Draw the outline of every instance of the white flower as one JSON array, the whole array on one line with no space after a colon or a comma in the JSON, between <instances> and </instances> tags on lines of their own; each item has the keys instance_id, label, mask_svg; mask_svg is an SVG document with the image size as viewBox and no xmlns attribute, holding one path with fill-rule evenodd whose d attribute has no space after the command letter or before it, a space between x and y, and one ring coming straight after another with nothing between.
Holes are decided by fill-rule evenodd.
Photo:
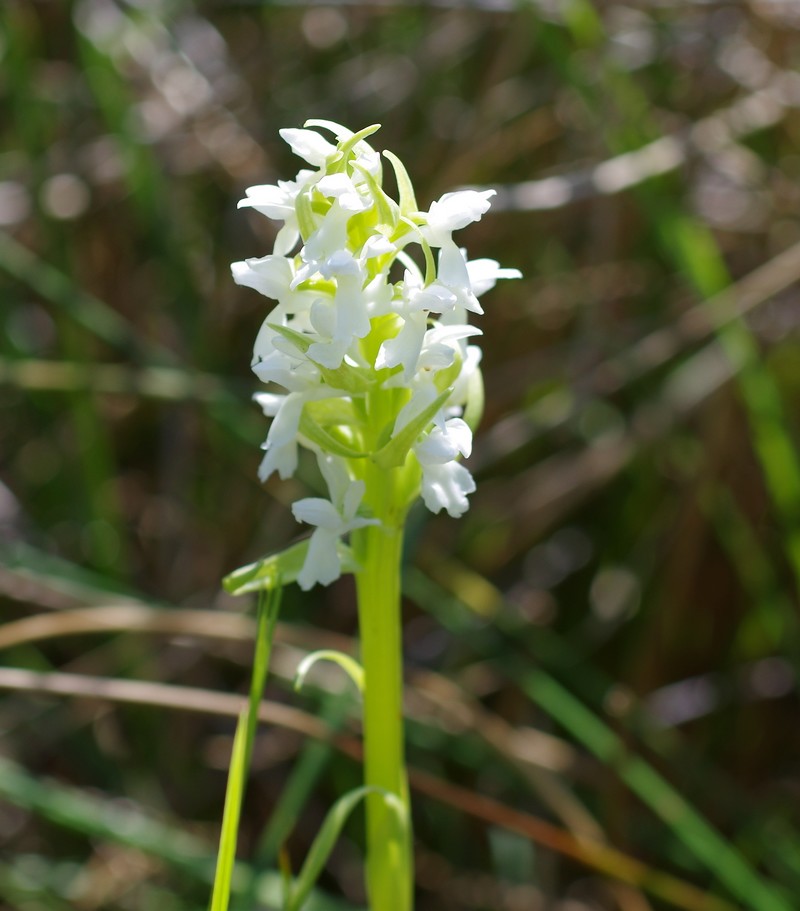
<instances>
[{"instance_id":1,"label":"white flower","mask_svg":"<svg viewBox=\"0 0 800 911\"><path fill-rule=\"evenodd\" d=\"M274 382L291 391L301 391L318 383L320 379L319 369L298 349L281 336L272 326L276 324L287 324L291 322L291 328L297 329L302 323L296 320L290 321L273 312L261 327L255 343L251 368L263 383Z\"/></svg>"},{"instance_id":2,"label":"white flower","mask_svg":"<svg viewBox=\"0 0 800 911\"><path fill-rule=\"evenodd\" d=\"M326 196L337 199L342 209L351 213L363 212L372 207L375 203L366 193L362 194L352 179L342 172L325 176L316 185L317 189Z\"/></svg>"},{"instance_id":3,"label":"white flower","mask_svg":"<svg viewBox=\"0 0 800 911\"><path fill-rule=\"evenodd\" d=\"M482 358L482 351L477 345L467 345L464 352L461 369L453 387L453 392L449 402L454 406L461 406L466 404L474 374L480 373L480 362Z\"/></svg>"},{"instance_id":4,"label":"white flower","mask_svg":"<svg viewBox=\"0 0 800 911\"><path fill-rule=\"evenodd\" d=\"M379 176L381 168L380 155L362 138L355 146L353 150L356 156L356 163L362 168L374 176ZM333 133L339 142L345 142L353 137L353 132L347 128L332 121L320 119L314 119L306 122L305 127L319 127L328 130Z\"/></svg>"},{"instance_id":5,"label":"white flower","mask_svg":"<svg viewBox=\"0 0 800 911\"><path fill-rule=\"evenodd\" d=\"M246 189L246 198L237 203L239 208L250 207L271 219L285 222L284 226L279 232L274 245L274 254L286 255L294 248L300 236L296 210L296 202L299 194L314 176L314 172L307 170L300 170L295 181L278 181L277 185L259 185Z\"/></svg>"},{"instance_id":6,"label":"white flower","mask_svg":"<svg viewBox=\"0 0 800 911\"><path fill-rule=\"evenodd\" d=\"M309 347L308 356L314 361L326 367L334 369L340 366L345 354L354 339L366 337L371 327L367 306L368 302L362 291L362 277L360 271L353 275L343 275L339 277L337 290L334 298L328 302L322 299L315 304L311 311L311 321L317 332L327 337L324 341L316 342Z\"/></svg>"},{"instance_id":7,"label":"white flower","mask_svg":"<svg viewBox=\"0 0 800 911\"><path fill-rule=\"evenodd\" d=\"M498 279L518 279L523 277L519 269L500 267L496 260L485 258L467 261L466 265L472 290L477 297L492 289Z\"/></svg>"},{"instance_id":8,"label":"white flower","mask_svg":"<svg viewBox=\"0 0 800 911\"><path fill-rule=\"evenodd\" d=\"M233 279L239 285L249 287L270 298L285 304L290 298L291 283L294 277L294 271L290 262L283 256L273 254L260 258L252 258L244 261L232 263L231 268Z\"/></svg>"},{"instance_id":9,"label":"white flower","mask_svg":"<svg viewBox=\"0 0 800 911\"><path fill-rule=\"evenodd\" d=\"M291 477L296 469L298 460L297 447L297 431L305 398L302 393L292 393L287 396L269 393L259 393L254 396L255 401L260 405L265 415L274 419L270 427L267 439L262 447L265 453L258 470L259 480L263 483L277 470L282 480Z\"/></svg>"},{"instance_id":10,"label":"white flower","mask_svg":"<svg viewBox=\"0 0 800 911\"><path fill-rule=\"evenodd\" d=\"M418 369L436 371L450 367L458 355L462 360L462 373L467 347L462 341L467 338L482 335L482 330L469 324L444 324L438 323L426 332L418 364Z\"/></svg>"},{"instance_id":11,"label":"white flower","mask_svg":"<svg viewBox=\"0 0 800 911\"><path fill-rule=\"evenodd\" d=\"M422 464L423 476L421 492L426 508L435 513L444 508L451 517L458 518L470 508L467 495L475 491L476 487L474 480L468 470L454 460L443 464L434 463L428 465Z\"/></svg>"},{"instance_id":12,"label":"white flower","mask_svg":"<svg viewBox=\"0 0 800 911\"><path fill-rule=\"evenodd\" d=\"M376 369L403 365L403 380L409 382L417 370L419 360L428 326L430 312L445 312L455 305L457 298L451 291L435 280L425 288L423 279L417 270L407 269L401 287L401 297L392 301L391 307L402 319L402 326L397 335L383 342L378 354L375 365Z\"/></svg>"},{"instance_id":13,"label":"white flower","mask_svg":"<svg viewBox=\"0 0 800 911\"><path fill-rule=\"evenodd\" d=\"M375 366L377 370L403 365L402 379L406 384L415 373L428 323L428 315L424 310L407 312L403 320L402 327L397 335L383 342L376 358Z\"/></svg>"},{"instance_id":14,"label":"white flower","mask_svg":"<svg viewBox=\"0 0 800 911\"><path fill-rule=\"evenodd\" d=\"M352 481L340 460L330 456L319 456L319 465L331 493L331 499L315 498L305 498L293 504L292 511L297 521L316 526L310 540L309 547L298 581L301 588L307 590L317 583L326 585L338 578L341 573L341 565L337 545L341 536L355 529L370 525L380 524L377 519L359 518L356 514L365 490L364 481Z\"/></svg>"},{"instance_id":15,"label":"white flower","mask_svg":"<svg viewBox=\"0 0 800 911\"><path fill-rule=\"evenodd\" d=\"M465 257L463 253L451 239L443 243L440 252L438 274L439 282L454 296L454 302L450 309L458 305L477 314L484 314L482 309L473 290Z\"/></svg>"},{"instance_id":16,"label":"white flower","mask_svg":"<svg viewBox=\"0 0 800 911\"><path fill-rule=\"evenodd\" d=\"M369 237L362 248L361 255L361 259L362 263L369 259L388 254L397 252L397 248L383 233L375 233Z\"/></svg>"},{"instance_id":17,"label":"white flower","mask_svg":"<svg viewBox=\"0 0 800 911\"><path fill-rule=\"evenodd\" d=\"M309 163L318 167L324 167L329 159L337 154L337 147L326 140L315 131L307 129L286 128L279 131L280 136L289 144L295 154Z\"/></svg>"},{"instance_id":18,"label":"white flower","mask_svg":"<svg viewBox=\"0 0 800 911\"><path fill-rule=\"evenodd\" d=\"M470 507L466 496L476 489L474 481L468 470L455 461L459 454L468 457L471 452L472 434L467 424L461 418L451 418L445 422L444 430L436 426L413 448L422 470L422 496L426 507L433 512L439 512L443 507L453 517L460 517Z\"/></svg>"},{"instance_id":19,"label":"white flower","mask_svg":"<svg viewBox=\"0 0 800 911\"><path fill-rule=\"evenodd\" d=\"M266 441L262 444L265 454L258 470L259 479L263 483L276 471L283 480L292 476L297 468L299 427L303 409L308 402L337 397L342 394L323 385L317 385L302 391L292 392L287 395L271 393L258 393L253 397L261 407L265 415L273 418Z\"/></svg>"},{"instance_id":20,"label":"white flower","mask_svg":"<svg viewBox=\"0 0 800 911\"><path fill-rule=\"evenodd\" d=\"M336 200L318 229L308 239L300 254L303 264L298 270L292 282L293 289L302 282L313 277L318 273L327 279L344 275L359 273L359 265L352 253L347 248L347 223L352 214L341 206L340 201Z\"/></svg>"},{"instance_id":21,"label":"white flower","mask_svg":"<svg viewBox=\"0 0 800 911\"><path fill-rule=\"evenodd\" d=\"M452 232L480 219L490 206L489 199L497 193L491 189L483 191L468 190L446 193L438 200L431 204L427 217L427 226L423 226L422 231L432 246L441 246L451 239Z\"/></svg>"},{"instance_id":22,"label":"white flower","mask_svg":"<svg viewBox=\"0 0 800 911\"><path fill-rule=\"evenodd\" d=\"M402 287L403 299L407 304L407 309L412 311L427 310L441 313L452 309L457 302L456 295L436 279L426 287L419 271L413 271L406 269Z\"/></svg>"}]
</instances>

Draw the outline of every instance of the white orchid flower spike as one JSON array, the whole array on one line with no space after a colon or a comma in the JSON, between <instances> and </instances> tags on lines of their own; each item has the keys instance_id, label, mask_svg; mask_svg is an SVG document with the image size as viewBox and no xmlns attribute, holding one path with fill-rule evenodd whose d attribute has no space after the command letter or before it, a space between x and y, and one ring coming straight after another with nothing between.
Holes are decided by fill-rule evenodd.
<instances>
[{"instance_id":1,"label":"white orchid flower spike","mask_svg":"<svg viewBox=\"0 0 800 911\"><path fill-rule=\"evenodd\" d=\"M489 259L470 260L452 235L482 218L489 209L494 190L466 189L445 194L421 211L404 167L392 153L379 154L368 141L378 126L355 132L330 121L310 121L302 128L281 129L281 136L305 163L294 179L249 188L240 205L279 223L273 252L232 264L233 280L277 302L257 334L252 369L268 387L255 398L271 422L258 475L265 482L275 473L285 480L295 474L304 450L315 453L329 496L302 498L291 507L296 520L314 527L309 540L295 547L293 576L304 589L328 584L340 576L345 556L348 567L358 566L357 545L369 525L401 530L408 509L420 496L428 510L460 516L468 509L475 482L461 460L470 457L473 425L481 411L480 349L469 342L482 333L468 319L484 312L478 299L501 279L519 278L521 273ZM395 199L382 188L385 161L394 169L398 193ZM350 533L353 551L344 543Z\"/></svg>"}]
</instances>

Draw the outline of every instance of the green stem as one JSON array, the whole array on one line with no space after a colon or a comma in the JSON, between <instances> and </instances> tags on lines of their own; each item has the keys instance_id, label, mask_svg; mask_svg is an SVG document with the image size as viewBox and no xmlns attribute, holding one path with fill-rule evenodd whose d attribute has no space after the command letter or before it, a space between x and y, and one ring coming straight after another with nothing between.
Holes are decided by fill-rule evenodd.
<instances>
[{"instance_id":1,"label":"green stem","mask_svg":"<svg viewBox=\"0 0 800 911\"><path fill-rule=\"evenodd\" d=\"M400 575L403 529L386 523L360 529L353 534L353 544L362 569L356 575L362 662L364 673L364 708L363 712L365 783L395 794L406 808L406 824L403 831L398 830L396 820L379 793L367 797L367 883L372 911L411 911L413 875L407 778L405 769L402 703L402 657Z\"/></svg>"}]
</instances>

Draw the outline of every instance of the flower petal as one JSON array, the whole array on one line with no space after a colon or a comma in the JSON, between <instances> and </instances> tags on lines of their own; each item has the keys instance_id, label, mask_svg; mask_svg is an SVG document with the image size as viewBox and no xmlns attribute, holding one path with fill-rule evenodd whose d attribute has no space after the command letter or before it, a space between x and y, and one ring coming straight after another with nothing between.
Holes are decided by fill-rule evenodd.
<instances>
[{"instance_id":1,"label":"flower petal","mask_svg":"<svg viewBox=\"0 0 800 911\"><path fill-rule=\"evenodd\" d=\"M428 216L428 225L436 237L441 237L480 219L490 206L489 199L497 193L494 189L481 191L471 190L464 190L444 194L440 199L431 204Z\"/></svg>"},{"instance_id":2,"label":"flower petal","mask_svg":"<svg viewBox=\"0 0 800 911\"><path fill-rule=\"evenodd\" d=\"M513 268L501 268L496 260L485 259L469 260L466 264L473 292L478 297L493 288L499 279L517 279L522 277L520 270Z\"/></svg>"},{"instance_id":3,"label":"flower petal","mask_svg":"<svg viewBox=\"0 0 800 911\"><path fill-rule=\"evenodd\" d=\"M293 438L283 445L277 446L265 443L266 452L259 466L258 473L259 480L264 483L276 470L283 481L290 478L296 470L298 461L297 445Z\"/></svg>"},{"instance_id":4,"label":"flower petal","mask_svg":"<svg viewBox=\"0 0 800 911\"><path fill-rule=\"evenodd\" d=\"M296 521L312 525L332 531L338 531L342 524L341 516L332 503L324 498L304 498L294 503L291 508Z\"/></svg>"},{"instance_id":5,"label":"flower petal","mask_svg":"<svg viewBox=\"0 0 800 911\"><path fill-rule=\"evenodd\" d=\"M383 342L376 358L375 369L390 368L402 364L404 368L404 379L408 382L415 372L420 355L427 326L427 315L424 311L408 313L404 319L403 325L399 333L393 338Z\"/></svg>"},{"instance_id":6,"label":"flower petal","mask_svg":"<svg viewBox=\"0 0 800 911\"><path fill-rule=\"evenodd\" d=\"M434 513L438 512L443 508L453 517L460 517L470 506L466 495L476 490L474 481L468 470L458 463L452 461L442 465L423 466L422 495L426 507Z\"/></svg>"},{"instance_id":7,"label":"flower petal","mask_svg":"<svg viewBox=\"0 0 800 911\"><path fill-rule=\"evenodd\" d=\"M272 254L261 258L248 259L242 262L234 262L231 266L232 274L235 282L241 286L249 287L268 297L281 302L289 293L289 289L293 276L291 266L285 257Z\"/></svg>"},{"instance_id":8,"label":"flower petal","mask_svg":"<svg viewBox=\"0 0 800 911\"><path fill-rule=\"evenodd\" d=\"M306 591L310 589L316 584L327 585L341 576L341 564L337 550L338 535L322 528L317 528L311 537L307 554L302 568L297 580L301 588Z\"/></svg>"},{"instance_id":9,"label":"flower petal","mask_svg":"<svg viewBox=\"0 0 800 911\"><path fill-rule=\"evenodd\" d=\"M353 522L357 511L363 497L365 490L365 484L363 480L359 480L350 483L344 495L342 502L342 517L345 523L349 524Z\"/></svg>"},{"instance_id":10,"label":"flower petal","mask_svg":"<svg viewBox=\"0 0 800 911\"><path fill-rule=\"evenodd\" d=\"M320 454L317 459L318 465L328 488L330 500L337 509L341 509L346 497L347 491L353 482L343 460L334 456L326 454Z\"/></svg>"},{"instance_id":11,"label":"flower petal","mask_svg":"<svg viewBox=\"0 0 800 911\"><path fill-rule=\"evenodd\" d=\"M336 146L334 146L313 130L288 128L279 130L280 135L290 146L295 154L309 163L318 167L324 166L329 158L337 152Z\"/></svg>"},{"instance_id":12,"label":"flower petal","mask_svg":"<svg viewBox=\"0 0 800 911\"><path fill-rule=\"evenodd\" d=\"M414 451L422 467L438 464L442 464L453 460L460 454L467 457L471 454L472 444L472 432L467 424L460 418L450 418L445 423L444 430L434 427L427 436L414 446Z\"/></svg>"}]
</instances>

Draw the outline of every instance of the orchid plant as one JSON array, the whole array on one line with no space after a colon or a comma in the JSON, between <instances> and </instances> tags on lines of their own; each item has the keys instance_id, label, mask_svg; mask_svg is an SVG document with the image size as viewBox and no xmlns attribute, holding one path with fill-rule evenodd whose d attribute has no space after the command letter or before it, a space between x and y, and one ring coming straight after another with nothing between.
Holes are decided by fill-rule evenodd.
<instances>
[{"instance_id":1,"label":"orchid plant","mask_svg":"<svg viewBox=\"0 0 800 911\"><path fill-rule=\"evenodd\" d=\"M374 125L355 133L333 122L315 120L280 135L308 165L293 180L249 188L240 204L280 223L272 254L232 264L233 280L276 301L255 340L252 369L270 388L254 398L271 420L259 473L260 480L291 477L297 469L300 449L309 450L318 464L327 496L302 498L291 507L295 518L314 531L285 551L233 572L224 582L233 593L276 589L295 580L303 590L333 582L345 571L355 575L359 617L361 662L330 652L312 654L301 666L301 678L317 658L335 659L351 676L363 695L364 787L341 799L326 822L297 881L287 880L285 908L299 909L345 816L363 797L367 812L367 889L373 911L410 911L413 905L411 831L403 736L400 566L404 526L409 509L420 496L428 510L462 516L476 484L460 458L469 456L483 401L479 348L472 342L482 332L468 321L483 312L478 298L499 280L521 275L489 259L469 260L451 236L486 213L494 190L464 190L446 194L422 211L406 170L395 154L382 153L394 171L397 199L383 189L383 159L366 140L380 127ZM255 675L249 708L243 715L233 756L246 766L269 644L257 642L258 686ZM232 764L225 818L237 819L243 769L234 788ZM222 849L212 907L227 907ZM258 626L268 636L277 609L274 599Z\"/></svg>"}]
</instances>

